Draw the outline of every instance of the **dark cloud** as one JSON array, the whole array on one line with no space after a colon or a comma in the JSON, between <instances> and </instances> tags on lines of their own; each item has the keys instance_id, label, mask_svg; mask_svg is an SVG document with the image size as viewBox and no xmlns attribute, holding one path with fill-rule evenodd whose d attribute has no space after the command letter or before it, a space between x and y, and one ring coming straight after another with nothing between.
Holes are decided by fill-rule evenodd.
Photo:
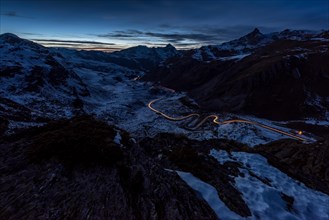
<instances>
[{"instance_id":1,"label":"dark cloud","mask_svg":"<svg viewBox=\"0 0 329 220\"><path fill-rule=\"evenodd\" d=\"M168 40L169 42L178 43L185 40L192 40L198 42L204 42L211 41L215 39L214 36L209 35L207 34L189 33L175 33L169 34L165 33L147 32L145 33L143 33L147 36L159 38L164 40Z\"/></svg>"},{"instance_id":2,"label":"dark cloud","mask_svg":"<svg viewBox=\"0 0 329 220\"><path fill-rule=\"evenodd\" d=\"M129 30L121 31L117 31L118 33L129 34L143 34L143 32L138 30L132 29L127 29Z\"/></svg>"},{"instance_id":3,"label":"dark cloud","mask_svg":"<svg viewBox=\"0 0 329 220\"><path fill-rule=\"evenodd\" d=\"M113 43L108 43L93 41L87 41L71 40L67 40L51 39L31 39L34 41L40 42L44 42L51 43L49 42L59 43L63 43L80 44L85 44L102 45L116 45Z\"/></svg>"},{"instance_id":4,"label":"dark cloud","mask_svg":"<svg viewBox=\"0 0 329 220\"><path fill-rule=\"evenodd\" d=\"M29 19L33 19L35 17L25 16L17 14L18 13L14 11L10 11L8 12L3 13L0 15L11 17L25 18Z\"/></svg>"},{"instance_id":5,"label":"dark cloud","mask_svg":"<svg viewBox=\"0 0 329 220\"><path fill-rule=\"evenodd\" d=\"M212 35L208 33L198 33L194 32L188 33L177 33L179 32L174 33L152 32L144 32L137 30L128 30L126 31L114 31L113 33L101 34L97 35L98 37L107 38L120 38L126 40L133 39L135 40L140 39L144 39L155 38L155 40L167 42L177 44L188 44L183 41L191 41L195 42L193 44L204 43L216 42L222 39L216 35ZM190 45L192 45L192 43L188 43Z\"/></svg>"},{"instance_id":6,"label":"dark cloud","mask_svg":"<svg viewBox=\"0 0 329 220\"><path fill-rule=\"evenodd\" d=\"M160 24L159 27L162 28L170 28L173 26L169 24Z\"/></svg>"},{"instance_id":7,"label":"dark cloud","mask_svg":"<svg viewBox=\"0 0 329 220\"><path fill-rule=\"evenodd\" d=\"M75 49L82 50L100 50L109 52L116 51L122 49L122 47L120 46L114 46L117 44L111 43L107 43L94 41L90 41L70 40L50 39L31 39L34 41L46 47L58 47Z\"/></svg>"},{"instance_id":8,"label":"dark cloud","mask_svg":"<svg viewBox=\"0 0 329 220\"><path fill-rule=\"evenodd\" d=\"M178 47L188 47L195 46L195 43L176 43L175 45Z\"/></svg>"},{"instance_id":9,"label":"dark cloud","mask_svg":"<svg viewBox=\"0 0 329 220\"><path fill-rule=\"evenodd\" d=\"M142 37L144 34L144 32L137 30L131 29L127 29L129 30L125 30L115 31L111 33L103 34L96 35L96 36L104 38L127 38Z\"/></svg>"},{"instance_id":10,"label":"dark cloud","mask_svg":"<svg viewBox=\"0 0 329 220\"><path fill-rule=\"evenodd\" d=\"M43 36L43 34L37 33L23 32L20 33L24 35L35 36Z\"/></svg>"},{"instance_id":11,"label":"dark cloud","mask_svg":"<svg viewBox=\"0 0 329 220\"><path fill-rule=\"evenodd\" d=\"M134 36L130 34L113 33L108 33L110 34L103 34L97 35L98 37L109 38L130 38Z\"/></svg>"}]
</instances>

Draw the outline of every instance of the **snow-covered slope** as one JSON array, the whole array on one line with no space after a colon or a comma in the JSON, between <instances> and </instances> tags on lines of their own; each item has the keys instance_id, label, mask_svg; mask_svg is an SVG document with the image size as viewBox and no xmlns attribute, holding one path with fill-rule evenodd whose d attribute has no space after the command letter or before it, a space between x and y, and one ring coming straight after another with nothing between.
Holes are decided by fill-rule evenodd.
<instances>
[{"instance_id":1,"label":"snow-covered slope","mask_svg":"<svg viewBox=\"0 0 329 220\"><path fill-rule=\"evenodd\" d=\"M88 96L89 92L84 84L75 72L60 64L47 48L27 40L18 37L12 34L4 34L0 36L0 52L1 56L0 69L1 73L0 78L0 96L1 98L10 100L18 105L22 105L33 112L32 114L42 117L48 114L59 117L71 117L75 110L80 108L80 97ZM7 102L2 102L3 110L6 114L10 113Z\"/></svg>"},{"instance_id":2,"label":"snow-covered slope","mask_svg":"<svg viewBox=\"0 0 329 220\"><path fill-rule=\"evenodd\" d=\"M244 198L247 204L252 211L252 216L250 219L307 219L314 219L323 220L329 218L329 198L327 195L308 188L303 184L295 180L268 164L265 158L259 155L241 152L234 152L230 154L225 151L212 150L210 155L218 160L218 162L222 164L230 162L236 162L242 164L242 167L238 169L244 174L235 178L236 186L238 190L242 192ZM238 219L232 217L228 219Z\"/></svg>"}]
</instances>

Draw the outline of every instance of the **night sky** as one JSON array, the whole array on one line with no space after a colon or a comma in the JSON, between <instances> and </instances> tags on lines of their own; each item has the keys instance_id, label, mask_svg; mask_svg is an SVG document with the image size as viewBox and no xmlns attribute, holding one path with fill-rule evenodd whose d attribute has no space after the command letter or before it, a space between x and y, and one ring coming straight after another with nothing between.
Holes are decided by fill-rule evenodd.
<instances>
[{"instance_id":1,"label":"night sky","mask_svg":"<svg viewBox=\"0 0 329 220\"><path fill-rule=\"evenodd\" d=\"M64 46L87 49L105 49L110 51L137 45L160 46L170 43L179 48L191 48L211 44L218 44L241 36L251 31L256 27L264 33L279 31L286 29L303 29L314 30L329 29L329 0L161 0L157 1L137 0L110 0L106 1L96 0L82 0L78 1L62 0L1 0L1 33L11 32L21 37L34 40L47 46Z\"/></svg>"}]
</instances>

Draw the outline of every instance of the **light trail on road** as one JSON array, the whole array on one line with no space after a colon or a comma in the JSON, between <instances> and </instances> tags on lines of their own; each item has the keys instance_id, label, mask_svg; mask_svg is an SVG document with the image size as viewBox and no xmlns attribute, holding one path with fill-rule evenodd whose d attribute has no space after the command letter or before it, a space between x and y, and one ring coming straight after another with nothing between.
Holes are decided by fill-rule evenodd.
<instances>
[{"instance_id":1,"label":"light trail on road","mask_svg":"<svg viewBox=\"0 0 329 220\"><path fill-rule=\"evenodd\" d=\"M262 123L247 120L239 119L235 119L223 121L218 121L219 117L220 116L216 115L212 114L213 115L209 115L206 117L195 126L191 129L193 130L198 128L206 122L209 118L213 118L212 122L219 125L234 123L243 123L252 124L272 131L278 133L282 134L301 141L306 141L306 139L296 135L283 131L267 125L261 124ZM179 121L184 120L188 118L195 117L199 118L200 114L195 113L189 114L185 116L176 117L172 117L158 110L151 106L155 103L155 102L160 100L163 98L161 98L150 101L147 105L149 109L167 119L173 121Z\"/></svg>"},{"instance_id":2,"label":"light trail on road","mask_svg":"<svg viewBox=\"0 0 329 220\"><path fill-rule=\"evenodd\" d=\"M158 114L159 114L165 118L169 120L176 121L180 121L194 116L199 117L200 117L200 115L196 113L190 114L185 116L177 117L174 118L174 117L169 116L162 112L152 107L151 105L155 102L163 98L158 98L160 99L156 99L148 103L148 108L150 108L150 109Z\"/></svg>"}]
</instances>

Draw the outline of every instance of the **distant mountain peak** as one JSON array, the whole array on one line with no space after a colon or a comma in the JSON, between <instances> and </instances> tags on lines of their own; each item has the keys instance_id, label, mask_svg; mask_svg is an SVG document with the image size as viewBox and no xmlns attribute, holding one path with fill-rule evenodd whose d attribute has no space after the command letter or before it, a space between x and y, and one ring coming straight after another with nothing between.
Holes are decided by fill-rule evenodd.
<instances>
[{"instance_id":1,"label":"distant mountain peak","mask_svg":"<svg viewBox=\"0 0 329 220\"><path fill-rule=\"evenodd\" d=\"M1 44L5 44L14 45L21 49L22 46L24 46L36 49L42 50L46 49L41 45L33 42L33 41L18 37L17 35L10 33L3 33L5 34L1 34L0 37Z\"/></svg>"},{"instance_id":2,"label":"distant mountain peak","mask_svg":"<svg viewBox=\"0 0 329 220\"><path fill-rule=\"evenodd\" d=\"M17 35L10 33L3 33L5 34L1 34L0 37L2 39L18 39L16 40L21 39L21 37L20 39Z\"/></svg>"},{"instance_id":3,"label":"distant mountain peak","mask_svg":"<svg viewBox=\"0 0 329 220\"><path fill-rule=\"evenodd\" d=\"M138 45L134 47L130 47L133 48L137 48L135 49L141 48L145 49L149 48L145 45ZM129 49L128 47L127 49Z\"/></svg>"},{"instance_id":4,"label":"distant mountain peak","mask_svg":"<svg viewBox=\"0 0 329 220\"><path fill-rule=\"evenodd\" d=\"M286 29L281 32L283 33L288 33L292 31L290 29Z\"/></svg>"},{"instance_id":5,"label":"distant mountain peak","mask_svg":"<svg viewBox=\"0 0 329 220\"><path fill-rule=\"evenodd\" d=\"M6 37L19 38L17 35L10 33L5 33L0 35L1 38Z\"/></svg>"},{"instance_id":6,"label":"distant mountain peak","mask_svg":"<svg viewBox=\"0 0 329 220\"><path fill-rule=\"evenodd\" d=\"M262 34L258 28L256 28L250 33L258 34Z\"/></svg>"},{"instance_id":7,"label":"distant mountain peak","mask_svg":"<svg viewBox=\"0 0 329 220\"><path fill-rule=\"evenodd\" d=\"M246 37L262 36L263 36L263 32L262 34L258 28L255 28L253 31L246 35Z\"/></svg>"},{"instance_id":8,"label":"distant mountain peak","mask_svg":"<svg viewBox=\"0 0 329 220\"><path fill-rule=\"evenodd\" d=\"M170 43L166 45L165 48L175 49L175 47L171 44Z\"/></svg>"}]
</instances>

